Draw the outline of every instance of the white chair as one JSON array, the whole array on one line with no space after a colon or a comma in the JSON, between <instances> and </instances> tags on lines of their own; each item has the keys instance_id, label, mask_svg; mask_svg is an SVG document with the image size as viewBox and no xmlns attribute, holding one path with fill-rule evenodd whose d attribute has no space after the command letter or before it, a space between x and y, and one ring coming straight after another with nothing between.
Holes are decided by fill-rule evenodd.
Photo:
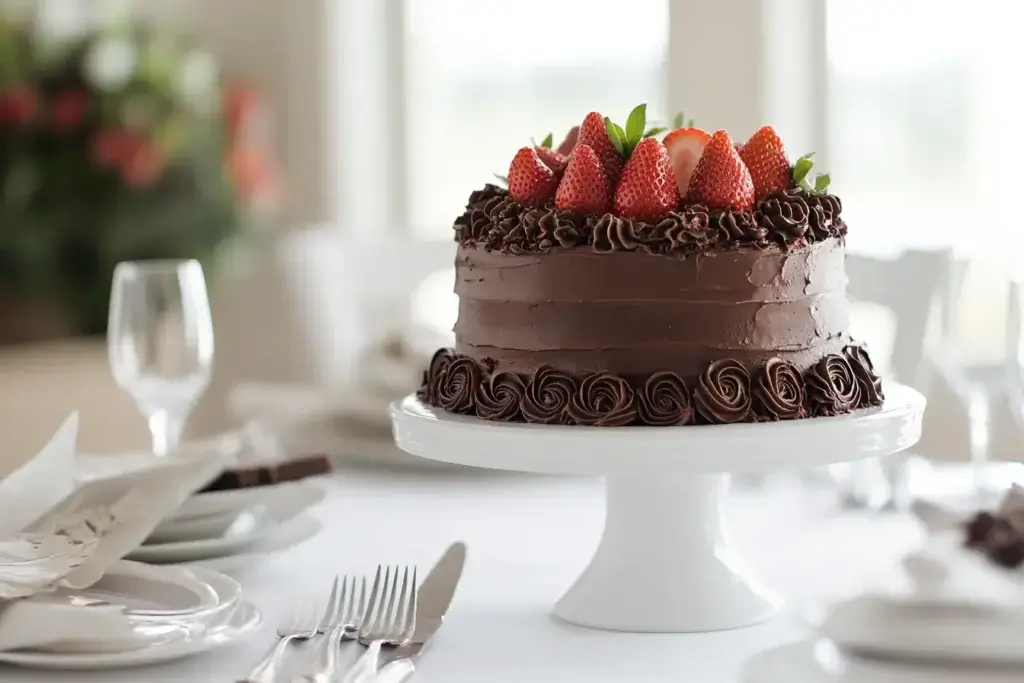
<instances>
[{"instance_id":1,"label":"white chair","mask_svg":"<svg viewBox=\"0 0 1024 683\"><path fill-rule=\"evenodd\" d=\"M909 250L894 258L881 258L858 254L847 255L848 293L854 304L852 326L855 333L868 347L883 379L896 380L927 394L930 375L926 351L935 309L943 302L951 267L951 252L947 250ZM841 503L849 507L879 508L903 505L907 493L903 484L903 456L834 466L827 469L839 492ZM866 309L857 305L866 303L886 310L887 316L866 316Z\"/></svg>"}]
</instances>

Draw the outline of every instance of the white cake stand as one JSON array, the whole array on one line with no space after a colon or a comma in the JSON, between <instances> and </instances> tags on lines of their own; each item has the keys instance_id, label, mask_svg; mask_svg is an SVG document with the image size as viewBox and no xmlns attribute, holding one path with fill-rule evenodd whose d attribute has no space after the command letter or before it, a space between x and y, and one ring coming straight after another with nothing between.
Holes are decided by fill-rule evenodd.
<instances>
[{"instance_id":1,"label":"white cake stand","mask_svg":"<svg viewBox=\"0 0 1024 683\"><path fill-rule=\"evenodd\" d=\"M888 382L885 405L839 417L768 423L713 426L601 428L494 423L430 408L413 396L391 404L392 428L399 448L428 459L486 468L539 473L607 475L606 529L591 564L553 609L556 616L577 625L608 630L636 632L701 632L743 627L767 619L776 612L782 601L749 573L734 550L724 526L722 506L730 472L817 466L895 453L911 446L919 439L925 398L913 389Z\"/></svg>"}]
</instances>

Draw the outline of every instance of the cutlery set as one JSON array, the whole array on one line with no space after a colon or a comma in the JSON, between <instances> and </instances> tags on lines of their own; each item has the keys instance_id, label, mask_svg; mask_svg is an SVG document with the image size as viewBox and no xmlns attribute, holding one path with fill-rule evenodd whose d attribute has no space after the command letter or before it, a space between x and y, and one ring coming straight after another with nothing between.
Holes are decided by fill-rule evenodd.
<instances>
[{"instance_id":1,"label":"cutlery set","mask_svg":"<svg viewBox=\"0 0 1024 683\"><path fill-rule=\"evenodd\" d=\"M415 671L415 661L440 627L451 603L465 563L466 545L458 541L450 546L420 585L416 567L378 566L371 584L363 577L345 575L335 579L326 604L318 618L315 611L300 607L290 614L277 632L278 641L270 652L240 683L277 683L282 680L284 666L293 642L311 641L309 661L303 662L300 675L290 678L288 683L399 683ZM348 667L342 666L340 654L347 640L364 646L365 650L355 663Z\"/></svg>"}]
</instances>

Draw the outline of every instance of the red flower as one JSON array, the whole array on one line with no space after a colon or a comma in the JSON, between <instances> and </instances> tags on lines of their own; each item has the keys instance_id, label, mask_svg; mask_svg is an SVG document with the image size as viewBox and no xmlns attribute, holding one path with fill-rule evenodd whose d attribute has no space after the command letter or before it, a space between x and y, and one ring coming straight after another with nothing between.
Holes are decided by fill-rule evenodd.
<instances>
[{"instance_id":1,"label":"red flower","mask_svg":"<svg viewBox=\"0 0 1024 683\"><path fill-rule=\"evenodd\" d=\"M162 154L150 140L137 140L136 144L126 158L122 160L121 171L123 179L128 186L142 189L151 187L158 181L164 170L165 162Z\"/></svg>"},{"instance_id":2,"label":"red flower","mask_svg":"<svg viewBox=\"0 0 1024 683\"><path fill-rule=\"evenodd\" d=\"M18 125L27 122L35 113L37 100L35 92L23 86L16 86L0 95L0 125Z\"/></svg>"},{"instance_id":3,"label":"red flower","mask_svg":"<svg viewBox=\"0 0 1024 683\"><path fill-rule=\"evenodd\" d=\"M57 94L53 102L51 116L51 122L54 128L61 132L67 132L74 129L82 122L88 109L89 99L87 92L79 90L68 90Z\"/></svg>"},{"instance_id":4,"label":"red flower","mask_svg":"<svg viewBox=\"0 0 1024 683\"><path fill-rule=\"evenodd\" d=\"M226 167L228 175L235 186L239 198L245 203L260 208L270 208L277 203L281 192L281 183L277 170L268 157L252 147L233 146L228 152Z\"/></svg>"},{"instance_id":5,"label":"red flower","mask_svg":"<svg viewBox=\"0 0 1024 683\"><path fill-rule=\"evenodd\" d=\"M118 127L103 130L98 133L93 143L93 153L96 163L100 166L106 168L121 167L132 153L138 142L135 136L123 128Z\"/></svg>"}]
</instances>

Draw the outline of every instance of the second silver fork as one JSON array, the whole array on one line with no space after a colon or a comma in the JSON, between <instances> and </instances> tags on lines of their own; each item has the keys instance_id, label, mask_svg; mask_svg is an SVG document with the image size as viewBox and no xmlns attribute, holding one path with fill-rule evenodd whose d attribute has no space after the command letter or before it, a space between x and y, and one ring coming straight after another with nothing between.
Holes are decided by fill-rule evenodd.
<instances>
[{"instance_id":1,"label":"second silver fork","mask_svg":"<svg viewBox=\"0 0 1024 683\"><path fill-rule=\"evenodd\" d=\"M403 569L378 566L369 601L358 636L360 643L367 646L367 650L345 676L342 683L363 683L372 679L377 673L380 660L380 651L383 646L400 647L409 641L414 634L416 622L416 611L418 596L417 568L407 566Z\"/></svg>"},{"instance_id":2,"label":"second silver fork","mask_svg":"<svg viewBox=\"0 0 1024 683\"><path fill-rule=\"evenodd\" d=\"M318 632L325 636L324 641L318 646L312 669L295 680L302 683L331 683L339 673L338 657L342 641L347 638L354 639L360 628L363 616L367 609L366 578L362 577L357 578L346 575L341 581L340 590L337 578L332 588L324 618L318 626Z\"/></svg>"}]
</instances>

